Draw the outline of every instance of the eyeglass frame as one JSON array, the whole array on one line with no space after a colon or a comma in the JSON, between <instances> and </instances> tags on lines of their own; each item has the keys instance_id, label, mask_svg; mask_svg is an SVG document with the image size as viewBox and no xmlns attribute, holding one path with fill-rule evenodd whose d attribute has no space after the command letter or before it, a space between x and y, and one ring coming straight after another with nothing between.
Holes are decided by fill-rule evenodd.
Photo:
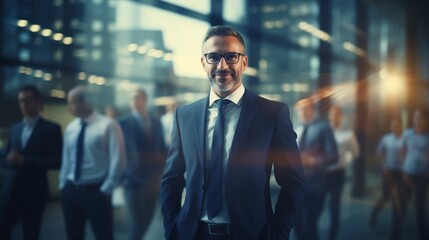
<instances>
[{"instance_id":1,"label":"eyeglass frame","mask_svg":"<svg viewBox=\"0 0 429 240\"><path fill-rule=\"evenodd\" d=\"M228 52L224 54L222 54L214 52L210 52L208 53L204 53L203 55L207 63L210 64L215 65L213 64L218 64L222 59L223 58L227 64L235 64L239 62L240 60L240 56L245 56L247 55L243 53L233 52ZM209 54L216 54L220 56L219 61L217 62L210 63L208 60L207 55ZM238 54L238 57L236 62L227 62L227 61L224 56L228 54Z\"/></svg>"}]
</instances>

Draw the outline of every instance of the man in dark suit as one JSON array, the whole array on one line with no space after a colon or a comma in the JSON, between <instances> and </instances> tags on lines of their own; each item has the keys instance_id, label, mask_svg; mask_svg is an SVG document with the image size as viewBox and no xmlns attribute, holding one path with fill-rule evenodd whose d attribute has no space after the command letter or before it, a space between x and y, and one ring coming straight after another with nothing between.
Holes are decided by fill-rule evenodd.
<instances>
[{"instance_id":1,"label":"man in dark suit","mask_svg":"<svg viewBox=\"0 0 429 240\"><path fill-rule=\"evenodd\" d=\"M303 125L297 129L299 146L301 154L304 171L306 176L305 185L305 193L304 208L300 215L295 228L297 239L302 240L318 240L318 221L322 211L327 188L327 167L337 162L338 158L337 144L332 131L328 122L322 119L316 118L314 100L310 97L302 100L297 103L296 108Z\"/></svg>"},{"instance_id":2,"label":"man in dark suit","mask_svg":"<svg viewBox=\"0 0 429 240\"><path fill-rule=\"evenodd\" d=\"M41 93L35 86L25 86L19 90L18 98L20 109L24 117L23 121L18 122L11 126L6 147L0 157L1 164L5 169L4 181L0 197L0 239L6 240L11 239L11 232L14 225L19 221L22 223L24 239L38 239L40 234L40 229L45 203L49 195L47 172L50 169L59 169L61 160L62 138L61 129L59 125L43 118L40 114L43 104Z\"/></svg>"},{"instance_id":3,"label":"man in dark suit","mask_svg":"<svg viewBox=\"0 0 429 240\"><path fill-rule=\"evenodd\" d=\"M148 97L144 90L140 89L133 93L131 100L132 113L120 119L119 123L123 131L125 141L127 160L127 166L123 177L125 199L128 209L130 222L131 222L130 240L138 240L142 239L151 222L159 195L159 189L163 167L165 166L166 149L163 137L163 133L162 126L159 119L148 113L147 106Z\"/></svg>"},{"instance_id":4,"label":"man in dark suit","mask_svg":"<svg viewBox=\"0 0 429 240\"><path fill-rule=\"evenodd\" d=\"M251 240L288 239L303 198L303 182L304 178L300 156L287 105L262 98L245 89L242 83L242 74L247 68L248 58L245 52L245 45L241 34L231 28L223 26L216 26L208 29L203 41L201 63L211 85L211 90L208 97L177 109L173 128L172 141L161 186L161 200L166 239L242 239ZM270 179L273 165L275 178L281 189L273 211L270 187ZM183 206L181 201L184 188L187 188Z\"/></svg>"}]
</instances>

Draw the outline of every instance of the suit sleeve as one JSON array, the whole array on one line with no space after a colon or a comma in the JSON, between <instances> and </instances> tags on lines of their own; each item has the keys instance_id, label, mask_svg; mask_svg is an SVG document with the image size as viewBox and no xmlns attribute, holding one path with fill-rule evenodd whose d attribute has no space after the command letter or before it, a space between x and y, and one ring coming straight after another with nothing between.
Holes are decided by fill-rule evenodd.
<instances>
[{"instance_id":1,"label":"suit sleeve","mask_svg":"<svg viewBox=\"0 0 429 240\"><path fill-rule=\"evenodd\" d=\"M111 194L113 190L119 183L123 172L125 168L126 160L125 146L123 134L122 129L116 121L112 120L112 121L108 129L106 138L108 143L109 159L109 169L108 174L101 187L101 191L102 191L108 194Z\"/></svg>"},{"instance_id":2,"label":"suit sleeve","mask_svg":"<svg viewBox=\"0 0 429 240\"><path fill-rule=\"evenodd\" d=\"M11 150L11 146L12 136L13 127L12 126L8 134L8 138L6 142L6 146L0 151L0 166L4 168L8 168L9 166L6 162L6 157L10 150Z\"/></svg>"},{"instance_id":3,"label":"suit sleeve","mask_svg":"<svg viewBox=\"0 0 429 240\"><path fill-rule=\"evenodd\" d=\"M280 191L275 208L274 214L270 224L272 228L275 239L288 239L291 228L294 226L298 213L302 207L302 204L304 196L304 174L302 166L300 154L296 141L296 136L290 118L288 106L284 105L283 106L279 113L274 131L273 141L271 147L271 157L274 163L274 175L276 180L280 187Z\"/></svg>"},{"instance_id":4,"label":"suit sleeve","mask_svg":"<svg viewBox=\"0 0 429 240\"><path fill-rule=\"evenodd\" d=\"M161 184L161 207L164 220L165 235L166 239L170 239L174 238L172 234L175 226L175 219L181 209L181 203L182 195L185 185L185 180L184 176L185 170L185 164L181 141L178 112L180 108L176 109L176 115L173 127L172 136L172 140L169 153L168 154L164 173Z\"/></svg>"},{"instance_id":5,"label":"suit sleeve","mask_svg":"<svg viewBox=\"0 0 429 240\"><path fill-rule=\"evenodd\" d=\"M156 155L154 156L155 162L156 160L155 165L160 174L162 174L163 169L165 168L165 164L167 153L167 148L165 142L164 135L164 131L162 125L162 124L158 118L155 118L154 121L156 128L155 127L156 135L156 145L155 147L156 151Z\"/></svg>"}]
</instances>

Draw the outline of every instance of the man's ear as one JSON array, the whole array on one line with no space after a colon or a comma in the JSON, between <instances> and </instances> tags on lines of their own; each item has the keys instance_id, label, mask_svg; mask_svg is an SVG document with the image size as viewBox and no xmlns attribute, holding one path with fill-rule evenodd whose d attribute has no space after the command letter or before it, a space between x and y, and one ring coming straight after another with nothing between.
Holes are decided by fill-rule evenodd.
<instances>
[{"instance_id":1,"label":"man's ear","mask_svg":"<svg viewBox=\"0 0 429 240\"><path fill-rule=\"evenodd\" d=\"M205 62L206 64L204 57L205 56L201 56L200 60L203 67L204 69L205 66Z\"/></svg>"},{"instance_id":2,"label":"man's ear","mask_svg":"<svg viewBox=\"0 0 429 240\"><path fill-rule=\"evenodd\" d=\"M248 63L248 57L249 56L246 55L242 56L242 62L243 72L247 69Z\"/></svg>"}]
</instances>

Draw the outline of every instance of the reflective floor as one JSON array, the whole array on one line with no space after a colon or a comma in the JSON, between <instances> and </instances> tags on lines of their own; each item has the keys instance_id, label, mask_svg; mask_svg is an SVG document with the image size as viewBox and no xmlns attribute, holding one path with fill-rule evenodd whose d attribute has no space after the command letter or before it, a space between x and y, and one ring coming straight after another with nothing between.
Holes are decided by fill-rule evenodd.
<instances>
[{"instance_id":1,"label":"reflective floor","mask_svg":"<svg viewBox=\"0 0 429 240\"><path fill-rule=\"evenodd\" d=\"M350 184L348 183L343 194L343 198L341 218L341 223L339 235L339 240L359 240L363 239L370 240L388 239L390 230L391 216L391 207L390 202L382 211L379 216L378 223L375 228L370 228L368 220L373 204L380 193L378 186L379 180L375 179L373 180L368 180L368 193L366 198L360 199L355 199L350 197ZM54 240L65 239L65 232L60 203L56 201L49 202L44 216L44 220L42 228L41 239L46 240ZM115 236L117 240L126 240L129 229L126 216L127 212L125 207L121 198L121 193L119 188L114 197ZM402 239L418 239L416 225L414 206L410 203L403 229L403 234ZM144 239L145 240L160 240L164 239L163 235L162 218L158 207L151 225ZM327 239L329 220L328 212L326 207L320 220L319 225L321 240ZM86 235L87 240L95 239L88 224L87 226ZM21 230L18 225L14 231L14 235L17 240L21 239ZM295 239L292 232L292 240Z\"/></svg>"}]
</instances>

